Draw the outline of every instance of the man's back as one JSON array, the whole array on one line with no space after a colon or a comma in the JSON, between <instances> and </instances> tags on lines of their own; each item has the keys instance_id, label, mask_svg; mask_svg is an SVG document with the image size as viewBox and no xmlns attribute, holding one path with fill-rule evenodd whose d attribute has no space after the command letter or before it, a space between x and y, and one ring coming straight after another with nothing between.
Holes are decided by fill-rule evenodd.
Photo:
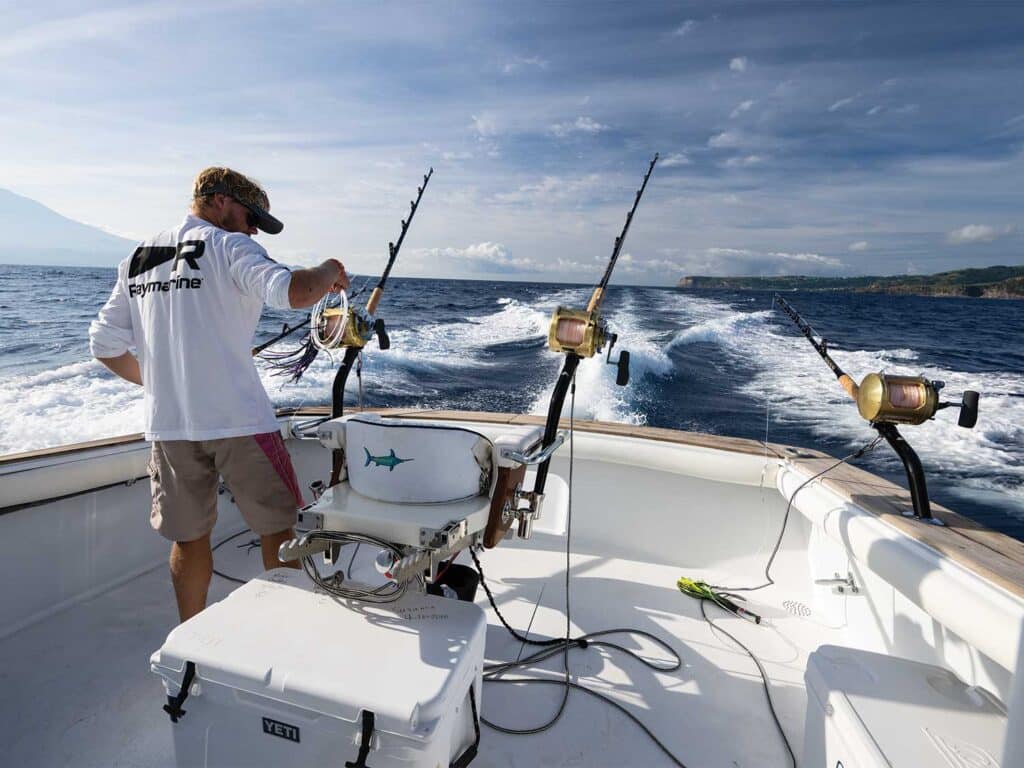
<instances>
[{"instance_id":1,"label":"man's back","mask_svg":"<svg viewBox=\"0 0 1024 768\"><path fill-rule=\"evenodd\" d=\"M273 261L261 246L245 234L227 232L191 214L180 226L145 241L118 268L118 284L90 331L94 348L102 353L106 344L114 354L120 341L136 347L146 395L145 426L147 440L203 440L269 432L277 428L273 409L250 356L251 342L264 303L288 309L289 270ZM130 328L130 340L123 335Z\"/></svg>"}]
</instances>

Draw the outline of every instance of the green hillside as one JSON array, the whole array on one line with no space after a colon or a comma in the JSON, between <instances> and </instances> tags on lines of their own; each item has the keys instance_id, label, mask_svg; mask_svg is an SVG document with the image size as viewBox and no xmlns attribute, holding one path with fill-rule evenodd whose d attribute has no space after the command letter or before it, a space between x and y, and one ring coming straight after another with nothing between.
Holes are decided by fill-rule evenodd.
<instances>
[{"instance_id":1,"label":"green hillside","mask_svg":"<svg viewBox=\"0 0 1024 768\"><path fill-rule=\"evenodd\" d=\"M836 277L782 276L774 277L730 277L688 276L679 280L678 287L691 290L704 290L717 289L777 291L784 290L841 291L942 296L959 296L1005 298L1024 298L1024 266L992 266L990 267L955 270L931 275Z\"/></svg>"}]
</instances>

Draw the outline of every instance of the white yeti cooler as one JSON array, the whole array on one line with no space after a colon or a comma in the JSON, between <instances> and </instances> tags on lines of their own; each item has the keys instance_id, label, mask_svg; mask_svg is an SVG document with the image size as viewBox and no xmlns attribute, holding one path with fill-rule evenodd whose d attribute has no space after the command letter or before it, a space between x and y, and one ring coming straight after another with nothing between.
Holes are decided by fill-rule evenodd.
<instances>
[{"instance_id":1,"label":"white yeti cooler","mask_svg":"<svg viewBox=\"0 0 1024 768\"><path fill-rule=\"evenodd\" d=\"M936 666L860 650L824 645L809 656L805 679L808 696L804 754L801 766L819 768L915 768L957 766L976 768L999 768L1006 728L1006 713L998 701L985 690L966 685L950 671Z\"/></svg>"},{"instance_id":2,"label":"white yeti cooler","mask_svg":"<svg viewBox=\"0 0 1024 768\"><path fill-rule=\"evenodd\" d=\"M409 592L398 602L382 605L342 601L317 591L302 570L278 569L258 577L173 630L151 660L152 670L163 679L169 703L177 766L227 766L346 765L373 768L464 765L473 758L479 735L472 709L479 713L486 624L484 612L474 604ZM189 669L195 669L186 698L181 701L181 685Z\"/></svg>"}]
</instances>

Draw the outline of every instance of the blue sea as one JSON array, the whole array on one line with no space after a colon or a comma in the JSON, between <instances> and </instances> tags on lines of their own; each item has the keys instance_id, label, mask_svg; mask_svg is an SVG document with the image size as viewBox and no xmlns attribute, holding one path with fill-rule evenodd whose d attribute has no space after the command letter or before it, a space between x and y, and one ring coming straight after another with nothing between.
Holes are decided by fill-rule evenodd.
<instances>
[{"instance_id":1,"label":"blue sea","mask_svg":"<svg viewBox=\"0 0 1024 768\"><path fill-rule=\"evenodd\" d=\"M580 364L576 416L758 439L816 448L842 457L875 436L808 342L784 315L772 309L770 293L728 291L691 293L671 288L611 287L604 314L632 359L632 380L625 389L615 386L615 369L596 358ZM933 422L901 430L923 459L933 500L1014 536L1024 538L1024 368L1024 301L793 292L785 296L817 330L828 338L837 363L858 380L873 371L926 375L946 382L945 399L958 399L964 388L981 391L979 421L973 431L957 427L955 409L943 410ZM393 347L384 352L371 345L364 356L363 399L365 405L543 413L562 358L545 348L549 317L556 305L584 306L591 286L392 278L379 313L387 322ZM87 325L105 301L115 279L114 269L0 266L0 455L141 431L142 405L140 389L117 379L89 357ZM300 382L291 385L262 368L265 385L277 405L328 404L335 365L323 353ZM902 467L884 443L859 464L904 485ZM305 314L266 310L255 341L265 340ZM355 404L359 393L352 375L346 403Z\"/></svg>"}]
</instances>

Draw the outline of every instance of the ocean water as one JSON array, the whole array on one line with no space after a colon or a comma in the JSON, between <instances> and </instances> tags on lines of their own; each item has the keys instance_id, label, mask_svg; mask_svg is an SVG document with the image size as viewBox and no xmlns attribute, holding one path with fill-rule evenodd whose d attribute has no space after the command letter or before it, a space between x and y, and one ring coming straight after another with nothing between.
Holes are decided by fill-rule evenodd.
<instances>
[{"instance_id":1,"label":"ocean water","mask_svg":"<svg viewBox=\"0 0 1024 768\"><path fill-rule=\"evenodd\" d=\"M875 436L819 357L786 316L771 307L771 294L756 292L684 293L673 288L611 287L604 314L632 359L632 380L625 389L614 385L615 369L597 358L582 362L578 371L576 413L580 417L764 439L846 455ZM872 371L926 375L946 382L945 399L958 399L964 388L981 391L980 418L973 431L957 427L955 409L943 410L933 422L901 430L923 459L933 500L1019 538L1024 538L1024 363L1024 301L1012 301L797 292L785 296L829 342L836 361L857 380ZM363 361L364 404L374 406L447 408L543 413L562 359L546 349L547 325L555 305L584 306L590 286L391 278L380 312L388 325L393 347L383 352L370 345ZM142 409L140 389L118 379L89 357L87 327L111 291L114 269L0 266L0 455L141 431ZM300 382L291 385L261 368L267 390L277 405L328 404L335 365L323 353ZM884 443L858 464L904 485L902 466ZM265 340L304 313L266 310L255 341ZM349 377L348 405L358 400L355 375Z\"/></svg>"}]
</instances>

